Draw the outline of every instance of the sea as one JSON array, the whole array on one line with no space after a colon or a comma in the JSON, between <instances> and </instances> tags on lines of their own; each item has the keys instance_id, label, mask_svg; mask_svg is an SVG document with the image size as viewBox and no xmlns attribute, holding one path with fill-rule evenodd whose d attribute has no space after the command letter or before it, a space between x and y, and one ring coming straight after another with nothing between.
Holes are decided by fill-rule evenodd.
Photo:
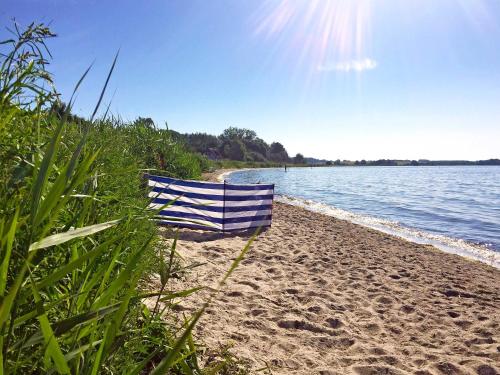
<instances>
[{"instance_id":1,"label":"sea","mask_svg":"<svg viewBox=\"0 0 500 375\"><path fill-rule=\"evenodd\" d=\"M418 243L431 244L442 250L478 260L500 269L500 166L410 166L406 167L356 166L352 167L326 167L280 168L240 170L226 176L226 181L234 183L275 183L276 200L349 221L407 239Z\"/></svg>"}]
</instances>

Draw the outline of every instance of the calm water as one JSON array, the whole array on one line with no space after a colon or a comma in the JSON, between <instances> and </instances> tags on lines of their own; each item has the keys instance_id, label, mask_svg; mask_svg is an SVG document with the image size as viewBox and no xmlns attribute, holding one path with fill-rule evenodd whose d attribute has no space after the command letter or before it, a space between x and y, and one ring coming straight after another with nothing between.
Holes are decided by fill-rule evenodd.
<instances>
[{"instance_id":1,"label":"calm water","mask_svg":"<svg viewBox=\"0 0 500 375\"><path fill-rule=\"evenodd\" d=\"M342 218L398 235L418 242L431 243L446 250L471 256L497 266L500 266L500 166L451 166L449 167L348 167L326 168L292 168L286 172L282 169L245 170L232 173L227 179L231 182L253 183L258 182L276 183L276 193L281 195L280 199L289 203Z\"/></svg>"}]
</instances>

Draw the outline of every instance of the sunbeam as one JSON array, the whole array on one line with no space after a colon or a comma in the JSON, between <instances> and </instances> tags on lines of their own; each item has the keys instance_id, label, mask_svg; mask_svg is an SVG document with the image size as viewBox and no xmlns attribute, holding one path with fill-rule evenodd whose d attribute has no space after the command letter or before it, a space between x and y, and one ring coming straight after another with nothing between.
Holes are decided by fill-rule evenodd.
<instances>
[{"instance_id":1,"label":"sunbeam","mask_svg":"<svg viewBox=\"0 0 500 375\"><path fill-rule=\"evenodd\" d=\"M265 0L253 15L251 23L254 36L271 45L270 56L279 57L288 62L295 64L295 69L313 74L335 71L344 73L351 72L358 73L376 68L380 63L372 53L372 39L376 30L372 30L373 11L392 6L400 16L412 22L413 14L418 8L433 12L439 12L444 4L432 1L412 2L395 2L376 0ZM494 21L488 3L483 0L457 0L454 6L459 7L464 16L472 26L482 33L498 27ZM392 22L389 18L383 22Z\"/></svg>"},{"instance_id":2,"label":"sunbeam","mask_svg":"<svg viewBox=\"0 0 500 375\"><path fill-rule=\"evenodd\" d=\"M369 55L371 31L371 0L284 0L278 1L268 0L257 10L253 18L254 26L254 35L267 41L275 39L276 43L275 48L285 55L295 58L298 65L310 71L318 71L322 72L331 70L324 67L343 66L359 67L352 69L337 69L347 71L361 71L365 61L374 61ZM368 64L369 68L373 69L374 64Z\"/></svg>"}]
</instances>

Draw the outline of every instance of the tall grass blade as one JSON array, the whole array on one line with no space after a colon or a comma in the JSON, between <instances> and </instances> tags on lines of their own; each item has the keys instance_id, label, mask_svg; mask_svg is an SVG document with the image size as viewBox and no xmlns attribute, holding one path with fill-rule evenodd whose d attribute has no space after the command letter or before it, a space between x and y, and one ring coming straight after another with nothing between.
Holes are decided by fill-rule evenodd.
<instances>
[{"instance_id":1,"label":"tall grass blade","mask_svg":"<svg viewBox=\"0 0 500 375\"><path fill-rule=\"evenodd\" d=\"M59 245L71 240L78 238L89 236L112 227L118 224L123 219L117 219L119 220L114 220L103 223L87 226L82 228L72 229L65 232L52 235L45 238L30 245L29 251L33 251L38 250L49 247Z\"/></svg>"},{"instance_id":2,"label":"tall grass blade","mask_svg":"<svg viewBox=\"0 0 500 375\"><path fill-rule=\"evenodd\" d=\"M230 267L219 284L219 289L225 284L227 280L238 266L243 259L250 248L251 245L260 232L260 228L258 228L255 233L254 233L238 256L232 263Z\"/></svg>"},{"instance_id":3,"label":"tall grass blade","mask_svg":"<svg viewBox=\"0 0 500 375\"><path fill-rule=\"evenodd\" d=\"M84 254L73 261L58 269L53 272L46 277L42 278L37 284L37 288L40 290L46 287L53 285L63 277L84 264L86 262L95 258L101 254L115 241L116 241L116 237L113 238L97 246L92 250Z\"/></svg>"},{"instance_id":4,"label":"tall grass blade","mask_svg":"<svg viewBox=\"0 0 500 375\"><path fill-rule=\"evenodd\" d=\"M70 370L61 350L55 336L43 307L40 295L31 276L30 275L31 282L31 286L34 298L36 304L40 306L41 313L38 317L45 342L47 346L46 349L46 354L53 360L58 372L62 374L69 374Z\"/></svg>"},{"instance_id":5,"label":"tall grass blade","mask_svg":"<svg viewBox=\"0 0 500 375\"><path fill-rule=\"evenodd\" d=\"M33 223L38 212L38 207L46 184L51 170L53 165L54 157L57 151L61 136L64 123L61 119L59 122L45 153L40 166L40 169L37 174L35 183L32 190L31 217L32 224Z\"/></svg>"},{"instance_id":6,"label":"tall grass blade","mask_svg":"<svg viewBox=\"0 0 500 375\"><path fill-rule=\"evenodd\" d=\"M207 305L205 304L193 317L190 323L181 336L176 341L174 346L170 349L165 357L151 373L151 375L163 375L167 373L172 367L175 364L179 354L184 347L192 331L206 309Z\"/></svg>"},{"instance_id":7,"label":"tall grass blade","mask_svg":"<svg viewBox=\"0 0 500 375\"><path fill-rule=\"evenodd\" d=\"M0 297L4 296L7 280L8 269L13 245L16 228L17 228L19 212L19 208L17 208L13 218L11 219L10 227L5 236L6 237L1 239L2 257L0 269Z\"/></svg>"},{"instance_id":8,"label":"tall grass blade","mask_svg":"<svg viewBox=\"0 0 500 375\"><path fill-rule=\"evenodd\" d=\"M106 90L108 84L116 64L118 56L120 51L118 50L116 54L111 67L100 95L99 99L91 116L90 121L91 122L92 122L99 108Z\"/></svg>"},{"instance_id":9,"label":"tall grass blade","mask_svg":"<svg viewBox=\"0 0 500 375\"><path fill-rule=\"evenodd\" d=\"M142 247L137 249L134 253L131 254L124 269L120 272L116 278L107 288L97 299L93 304L93 308L97 308L102 306L107 303L113 296L118 294L121 289L130 279L133 274L136 267L140 258L143 254L143 250L147 247L154 237L152 236L146 241L145 241Z\"/></svg>"}]
</instances>

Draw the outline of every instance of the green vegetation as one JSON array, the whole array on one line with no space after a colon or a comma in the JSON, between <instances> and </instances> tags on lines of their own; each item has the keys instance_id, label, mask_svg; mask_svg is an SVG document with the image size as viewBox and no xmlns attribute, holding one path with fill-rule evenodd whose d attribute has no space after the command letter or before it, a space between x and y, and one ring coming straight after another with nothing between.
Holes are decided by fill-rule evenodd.
<instances>
[{"instance_id":1,"label":"green vegetation","mask_svg":"<svg viewBox=\"0 0 500 375\"><path fill-rule=\"evenodd\" d=\"M439 166L462 165L500 165L500 159L494 159L474 161L456 160L441 160L435 161L422 159L418 160L398 160L392 159L366 160L334 160L318 159L311 157L306 157L298 152L295 157L290 157L282 144L278 142L274 142L269 145L252 130L233 127L229 127L219 136L202 133L182 134L171 130L174 138L186 145L188 149L205 157L210 160L209 164L210 168L229 168L233 169L246 168L260 168L290 166L310 167L329 166Z\"/></svg>"},{"instance_id":2,"label":"green vegetation","mask_svg":"<svg viewBox=\"0 0 500 375\"><path fill-rule=\"evenodd\" d=\"M177 260L175 234L163 241L160 252L157 245L160 238L147 206L146 192L141 177L145 170L183 178L197 178L208 165L206 158L188 151L173 139L170 131L158 129L146 119L125 123L106 116L97 117L115 63L115 59L90 119L86 120L70 115L74 95L66 106L61 104L47 69L49 52L44 43L54 36L46 26L33 24L24 30L15 27L12 38L1 43L0 72L0 374L57 373L86 374L109 373L176 373L201 374L238 372L238 368L228 356L202 364L191 331L208 303L192 317L180 324L169 318L170 306L199 289L171 290L169 280L189 266ZM144 285L153 273L158 274L161 286L155 293ZM220 288L248 249L248 244L220 284ZM147 296L157 301L154 310L147 309L143 302ZM75 92L87 74L88 69L76 84Z\"/></svg>"},{"instance_id":3,"label":"green vegetation","mask_svg":"<svg viewBox=\"0 0 500 375\"><path fill-rule=\"evenodd\" d=\"M260 138L251 130L232 127L228 127L221 135L217 136L204 133L182 134L174 131L170 131L174 138L185 145L188 149L209 159L208 166L212 168L260 168L290 166L389 166L434 166L457 165L500 165L500 159L494 159L474 161L454 160L433 161L429 160L396 160L392 159L366 160L329 160L304 157L301 153L297 153L295 157L289 157L288 153L281 143L275 142L268 144Z\"/></svg>"},{"instance_id":4,"label":"green vegetation","mask_svg":"<svg viewBox=\"0 0 500 375\"><path fill-rule=\"evenodd\" d=\"M256 168L275 168L284 166L281 163L265 162L239 161L231 160L224 159L226 160L220 160L210 161L211 170L226 169L235 169Z\"/></svg>"},{"instance_id":5,"label":"green vegetation","mask_svg":"<svg viewBox=\"0 0 500 375\"><path fill-rule=\"evenodd\" d=\"M172 131L173 136L178 140L182 142L192 151L203 155L211 160L216 162L214 165L234 168L243 167L271 167L278 166L289 163L303 163L304 159L301 154L297 154L302 159L298 160L289 157L288 153L282 144L278 142L274 142L269 145L263 140L257 136L256 131L234 127L228 127L221 135L216 136L203 133L183 134Z\"/></svg>"}]
</instances>

